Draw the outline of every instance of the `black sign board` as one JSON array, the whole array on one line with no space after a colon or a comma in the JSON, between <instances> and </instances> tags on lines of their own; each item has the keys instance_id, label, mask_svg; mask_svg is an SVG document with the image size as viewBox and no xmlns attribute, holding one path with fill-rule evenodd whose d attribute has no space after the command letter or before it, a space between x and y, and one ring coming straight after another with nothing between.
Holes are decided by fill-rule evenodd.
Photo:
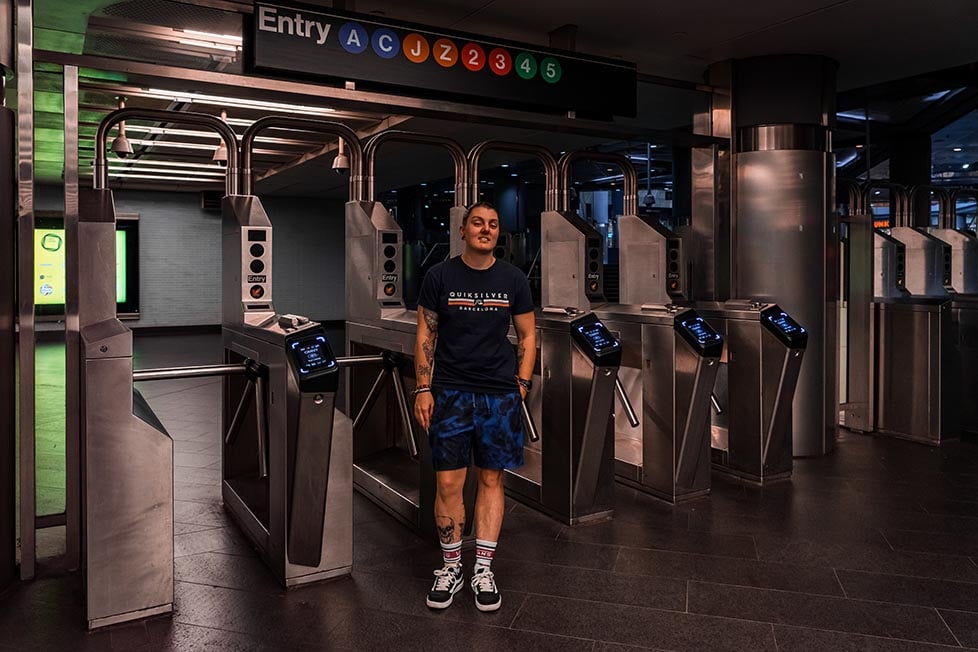
<instances>
[{"instance_id":1,"label":"black sign board","mask_svg":"<svg viewBox=\"0 0 978 652\"><path fill-rule=\"evenodd\" d=\"M582 117L634 116L636 112L636 68L634 64L423 26L297 4L275 4L256 2L244 48L250 71L291 74L307 78L356 81L359 87L410 89L411 94L468 101L475 99L481 104L561 112L574 111Z\"/></svg>"}]
</instances>

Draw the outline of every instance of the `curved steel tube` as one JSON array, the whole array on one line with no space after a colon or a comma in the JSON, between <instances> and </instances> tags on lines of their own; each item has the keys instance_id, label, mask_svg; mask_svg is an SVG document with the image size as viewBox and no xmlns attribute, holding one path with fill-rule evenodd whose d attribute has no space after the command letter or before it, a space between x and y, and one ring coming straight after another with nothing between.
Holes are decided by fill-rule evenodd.
<instances>
[{"instance_id":1,"label":"curved steel tube","mask_svg":"<svg viewBox=\"0 0 978 652\"><path fill-rule=\"evenodd\" d=\"M960 196L970 197L978 203L978 189L970 188L958 188L951 191L950 196L950 228L955 228L957 221L957 201Z\"/></svg>"},{"instance_id":2,"label":"curved steel tube","mask_svg":"<svg viewBox=\"0 0 978 652\"><path fill-rule=\"evenodd\" d=\"M566 153L558 160L558 167L561 201L560 210L569 210L570 203L569 198L571 165L574 161L582 159L617 164L622 170L624 179L623 186L623 215L638 215L638 185L636 169L627 157L621 155L581 150Z\"/></svg>"},{"instance_id":3,"label":"curved steel tube","mask_svg":"<svg viewBox=\"0 0 978 652\"><path fill-rule=\"evenodd\" d=\"M903 185L883 180L873 180L866 183L862 186L862 191L867 213L870 213L870 206L871 198L870 191L876 188L885 188L889 189L896 199L896 205L894 218L892 222L893 226L906 226L906 222L908 218L908 205L907 189Z\"/></svg>"},{"instance_id":4,"label":"curved steel tube","mask_svg":"<svg viewBox=\"0 0 978 652\"><path fill-rule=\"evenodd\" d=\"M365 201L375 201L375 182L374 174L376 153L380 146L386 143L395 142L436 145L447 149L452 157L455 168L455 206L467 206L467 160L465 152L455 140L441 136L398 130L387 130L376 135L369 139L363 147L365 180L364 197Z\"/></svg>"},{"instance_id":5,"label":"curved steel tube","mask_svg":"<svg viewBox=\"0 0 978 652\"><path fill-rule=\"evenodd\" d=\"M472 147L467 155L468 165L469 195L468 199L472 202L477 201L479 194L479 162L483 154L488 151L502 151L531 154L537 158L543 165L546 185L544 211L555 211L559 209L558 205L560 188L557 159L550 150L542 146L513 142L487 140L479 143Z\"/></svg>"},{"instance_id":6,"label":"curved steel tube","mask_svg":"<svg viewBox=\"0 0 978 652\"><path fill-rule=\"evenodd\" d=\"M134 108L123 108L109 113L100 123L96 133L93 186L97 190L107 189L108 171L106 149L108 132L121 121L132 120L153 120L163 122L189 124L212 128L223 141L227 150L226 195L237 195L239 190L239 174L238 157L239 151L235 132L218 117L200 113Z\"/></svg>"},{"instance_id":7,"label":"curved steel tube","mask_svg":"<svg viewBox=\"0 0 978 652\"><path fill-rule=\"evenodd\" d=\"M242 194L250 196L252 189L252 172L251 168L254 142L259 133L270 128L284 127L313 132L329 134L343 139L350 153L350 184L349 197L350 201L360 201L363 197L363 148L357 135L352 129L341 123L321 120L272 115L261 118L248 127L243 136L241 144L241 168L240 173Z\"/></svg>"},{"instance_id":8,"label":"curved steel tube","mask_svg":"<svg viewBox=\"0 0 978 652\"><path fill-rule=\"evenodd\" d=\"M946 188L926 184L922 184L913 187L909 192L908 201L911 214L911 221L917 216L913 214L915 204L914 200L918 192L929 191L933 196L937 198L939 206L938 223L938 228L952 228L946 225L951 218L952 211L950 207L951 201L950 195Z\"/></svg>"}]
</instances>

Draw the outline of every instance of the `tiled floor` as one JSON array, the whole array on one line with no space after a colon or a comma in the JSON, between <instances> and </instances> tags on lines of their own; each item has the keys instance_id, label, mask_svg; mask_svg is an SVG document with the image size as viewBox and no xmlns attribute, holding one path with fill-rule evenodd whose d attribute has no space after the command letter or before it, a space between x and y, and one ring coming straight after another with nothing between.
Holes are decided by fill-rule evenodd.
<instances>
[{"instance_id":1,"label":"tiled floor","mask_svg":"<svg viewBox=\"0 0 978 652\"><path fill-rule=\"evenodd\" d=\"M978 445L970 441L937 450L898 441L842 434L836 454L821 459L797 460L793 482L760 490L715 476L712 497L675 509L623 487L618 489L615 521L569 529L511 500L494 566L504 597L500 612L479 614L466 588L446 612L429 612L422 600L440 553L359 496L355 497L355 567L352 577L285 592L277 585L221 509L219 489L218 382L205 380L146 385L144 393L175 439L176 609L174 616L86 635L78 575L44 578L17 588L0 601L0 650L307 650L580 650L608 652L635 650L945 650L978 645ZM215 362L216 337L137 339L139 367L191 362Z\"/></svg>"}]
</instances>

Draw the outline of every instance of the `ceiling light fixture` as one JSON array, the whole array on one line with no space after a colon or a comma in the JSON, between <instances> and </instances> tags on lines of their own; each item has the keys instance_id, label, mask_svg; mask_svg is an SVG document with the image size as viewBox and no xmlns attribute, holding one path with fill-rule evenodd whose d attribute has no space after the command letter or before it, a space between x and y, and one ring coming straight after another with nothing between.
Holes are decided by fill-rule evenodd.
<instances>
[{"instance_id":1,"label":"ceiling light fixture","mask_svg":"<svg viewBox=\"0 0 978 652\"><path fill-rule=\"evenodd\" d=\"M335 113L335 109L324 107L255 100L212 95L193 92L173 92L161 89L147 89L133 94L147 98L169 100L175 102L223 106L233 108L241 108L280 111L284 111L298 114L321 115Z\"/></svg>"},{"instance_id":2,"label":"ceiling light fixture","mask_svg":"<svg viewBox=\"0 0 978 652\"><path fill-rule=\"evenodd\" d=\"M157 168L146 170L142 170L110 165L109 168L110 174L121 173L150 174L155 175L170 174L211 177L225 177L227 173L222 170L197 170Z\"/></svg>"},{"instance_id":3,"label":"ceiling light fixture","mask_svg":"<svg viewBox=\"0 0 978 652\"><path fill-rule=\"evenodd\" d=\"M220 183L219 179L189 177L183 177L145 174L121 173L110 171L109 176L116 178L125 178L149 180L176 181L180 181L204 183Z\"/></svg>"},{"instance_id":4,"label":"ceiling light fixture","mask_svg":"<svg viewBox=\"0 0 978 652\"><path fill-rule=\"evenodd\" d=\"M134 166L169 167L178 167L189 168L197 170L211 170L218 171L224 175L223 168L215 164L211 165L195 162L188 162L161 160L153 160L143 158L123 161L109 161L110 165L123 165L129 168Z\"/></svg>"},{"instance_id":5,"label":"ceiling light fixture","mask_svg":"<svg viewBox=\"0 0 978 652\"><path fill-rule=\"evenodd\" d=\"M962 148L960 147L955 147L951 150L954 152L961 152L962 150Z\"/></svg>"}]
</instances>

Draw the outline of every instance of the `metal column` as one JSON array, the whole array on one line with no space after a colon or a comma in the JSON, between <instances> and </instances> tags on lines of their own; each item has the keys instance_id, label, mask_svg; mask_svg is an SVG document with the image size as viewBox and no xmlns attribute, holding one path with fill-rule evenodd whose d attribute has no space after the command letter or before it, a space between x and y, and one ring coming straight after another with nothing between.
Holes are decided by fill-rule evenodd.
<instances>
[{"instance_id":1,"label":"metal column","mask_svg":"<svg viewBox=\"0 0 978 652\"><path fill-rule=\"evenodd\" d=\"M13 169L15 121L14 113L4 106L6 74L13 69L13 6L10 0L0 1L0 47L0 589L13 580L16 573L16 405L15 401L16 383L16 346L14 322L16 269L15 262L15 214L14 173Z\"/></svg>"},{"instance_id":2,"label":"metal column","mask_svg":"<svg viewBox=\"0 0 978 652\"><path fill-rule=\"evenodd\" d=\"M65 382L66 420L65 426L66 486L65 516L66 520L66 560L69 568L74 569L80 565L81 549L81 499L80 424L75 415L80 414L80 344L77 283L67 283L66 288L65 311ZM77 241L79 233L78 158L78 68L74 66L64 66L64 225L66 242ZM68 246L65 251L65 267L68 277L78 277L78 247Z\"/></svg>"},{"instance_id":3,"label":"metal column","mask_svg":"<svg viewBox=\"0 0 978 652\"><path fill-rule=\"evenodd\" d=\"M21 579L31 579L35 572L35 539L36 497L35 466L35 338L33 289L34 183L33 148L34 126L33 111L33 4L30 0L17 0L16 16L17 24L18 130L18 243L19 336L18 345L19 368L20 514Z\"/></svg>"}]
</instances>

